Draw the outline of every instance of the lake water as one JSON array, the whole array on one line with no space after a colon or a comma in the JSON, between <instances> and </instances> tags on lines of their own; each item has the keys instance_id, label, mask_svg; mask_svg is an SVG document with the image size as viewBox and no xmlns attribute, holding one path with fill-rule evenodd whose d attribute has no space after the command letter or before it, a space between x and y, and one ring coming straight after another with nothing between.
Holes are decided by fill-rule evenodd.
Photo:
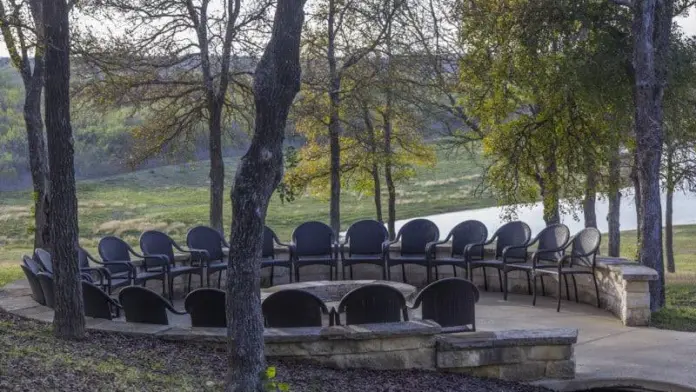
<instances>
[{"instance_id":1,"label":"lake water","mask_svg":"<svg viewBox=\"0 0 696 392\"><path fill-rule=\"evenodd\" d=\"M479 220L487 226L490 235L505 222L502 218L503 209L499 207L467 210L421 217L434 221L440 230L441 238L445 237L450 230L459 223L470 219ZM696 224L696 195L691 193L679 193L674 194L674 225ZM620 224L622 231L637 229L635 202L632 190L628 189L622 192ZM537 233L545 227L543 219L543 207L541 203L537 203L529 207L518 207L517 218L529 224L533 233ZM608 200L602 197L597 200L596 208L598 228L603 232L608 232L608 225L606 219L608 208ZM570 229L571 233L575 233L585 227L582 218L582 211L578 208L577 213L579 220L574 219L572 213L563 213L561 219ZM396 221L396 230L411 219ZM662 197L663 215L665 210L665 196L663 193Z\"/></svg>"}]
</instances>

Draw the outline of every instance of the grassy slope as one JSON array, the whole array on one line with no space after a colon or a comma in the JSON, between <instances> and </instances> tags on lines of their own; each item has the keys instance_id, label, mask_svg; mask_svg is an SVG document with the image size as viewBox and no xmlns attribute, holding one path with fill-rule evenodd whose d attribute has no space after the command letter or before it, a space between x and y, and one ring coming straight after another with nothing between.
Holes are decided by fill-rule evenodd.
<instances>
[{"instance_id":1,"label":"grassy slope","mask_svg":"<svg viewBox=\"0 0 696 392\"><path fill-rule=\"evenodd\" d=\"M206 224L208 220L208 162L199 162L191 164L165 167L95 180L78 182L80 240L84 247L95 249L99 237L112 234L121 236L135 245L139 234L145 229L154 228L168 232L176 239L183 242L187 230L194 225ZM478 183L478 174L482 170L465 154L446 154L442 152L437 167L420 169L414 179L399 187L397 213L400 218L489 206L494 200L473 197L470 192ZM16 263L23 254L31 251L31 236L26 233L30 222L30 204L31 196L29 192L0 192L0 264L9 262ZM267 223L283 238L288 238L294 227L307 220L319 220L328 222L328 201L305 196L290 204L282 205L277 197L273 198L268 214ZM342 220L345 226L355 220L374 217L374 204L371 196L344 192L342 203ZM227 161L227 192L235 172L236 161ZM225 225L229 224L229 203L225 203Z\"/></svg>"}]
</instances>

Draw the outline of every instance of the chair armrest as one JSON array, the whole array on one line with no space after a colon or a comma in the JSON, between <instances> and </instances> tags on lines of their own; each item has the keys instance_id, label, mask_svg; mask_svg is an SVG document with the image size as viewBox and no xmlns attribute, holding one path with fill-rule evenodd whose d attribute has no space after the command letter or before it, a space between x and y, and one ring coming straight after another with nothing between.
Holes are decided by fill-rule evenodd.
<instances>
[{"instance_id":1,"label":"chair armrest","mask_svg":"<svg viewBox=\"0 0 696 392\"><path fill-rule=\"evenodd\" d=\"M440 245L448 243L451 238L451 234L450 234L443 240L439 241L435 241L427 243L425 249L426 257L430 257L430 255L435 253L437 245Z\"/></svg>"},{"instance_id":2,"label":"chair armrest","mask_svg":"<svg viewBox=\"0 0 696 392\"><path fill-rule=\"evenodd\" d=\"M393 240L383 242L382 247L382 249L383 255L387 256L389 253L389 252L391 245L393 245L399 242L399 240L398 238Z\"/></svg>"},{"instance_id":3,"label":"chair armrest","mask_svg":"<svg viewBox=\"0 0 696 392\"><path fill-rule=\"evenodd\" d=\"M143 267L146 272L148 267L164 267L168 272L170 269L170 265L174 261L170 261L168 255L158 254L143 255ZM153 265L149 265L148 260L158 260L160 264Z\"/></svg>"},{"instance_id":4,"label":"chair armrest","mask_svg":"<svg viewBox=\"0 0 696 392\"><path fill-rule=\"evenodd\" d=\"M527 258L526 251L529 246L529 244L526 244L522 245L518 245L508 246L504 248L502 253L503 263L505 263L507 258L507 254L510 250L519 249L523 249L525 250L525 254L524 259L526 260Z\"/></svg>"},{"instance_id":5,"label":"chair armrest","mask_svg":"<svg viewBox=\"0 0 696 392\"><path fill-rule=\"evenodd\" d=\"M285 243L281 241L280 240L275 234L273 237L274 242L279 245L284 247L288 247L288 248L292 246L292 244L290 243Z\"/></svg>"},{"instance_id":6,"label":"chair armrest","mask_svg":"<svg viewBox=\"0 0 696 392\"><path fill-rule=\"evenodd\" d=\"M196 258L196 260L200 262L205 264L209 264L210 260L210 256L208 251L204 249L199 249L189 248L188 254L189 253Z\"/></svg>"},{"instance_id":7,"label":"chair armrest","mask_svg":"<svg viewBox=\"0 0 696 392\"><path fill-rule=\"evenodd\" d=\"M480 257L483 258L485 250L484 246L488 243L485 240L484 242L474 243L465 245L464 250L464 254L465 258L469 259L473 248L478 247L476 246L480 247Z\"/></svg>"},{"instance_id":8,"label":"chair armrest","mask_svg":"<svg viewBox=\"0 0 696 392\"><path fill-rule=\"evenodd\" d=\"M179 315L186 315L187 313L188 312L182 311L180 311L175 308L171 302L163 298L166 308L173 313Z\"/></svg>"}]
</instances>

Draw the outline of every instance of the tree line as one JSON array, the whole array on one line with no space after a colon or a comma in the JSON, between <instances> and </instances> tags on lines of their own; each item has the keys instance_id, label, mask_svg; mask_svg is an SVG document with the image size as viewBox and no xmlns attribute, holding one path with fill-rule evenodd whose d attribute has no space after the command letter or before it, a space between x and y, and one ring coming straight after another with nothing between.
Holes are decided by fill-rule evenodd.
<instances>
[{"instance_id":1,"label":"tree line","mask_svg":"<svg viewBox=\"0 0 696 392\"><path fill-rule=\"evenodd\" d=\"M223 175L221 132L224 123L247 121L254 130L249 149L240 161L231 193L233 215L230 239L228 302L230 368L228 390L262 390L263 328L260 306L258 257L268 202L278 185L289 195L317 187L329 190L333 230L339 231L342 186L372 188L377 218L381 216L382 180L387 188L387 224L394 235L396 184L409 175L415 165L432 162L432 152L423 142L423 125L438 122L449 145L465 150L481 148L489 164L484 183L503 204L543 200L545 222L558 222L563 199L577 200L587 226L596 225L595 199L599 192L610 198L610 253L617 254L621 190L633 184L638 209L639 262L656 269L661 277L650 286L653 311L664 305L661 186L670 194L691 184L693 43L675 28L672 20L694 5L688 0L584 0L580 1L470 0L334 0L263 2L194 0L168 1L117 0L95 1L33 0L21 3L3 0L0 15L2 33L25 88L24 112L37 215L46 231L36 236L50 243L56 263L57 304L54 328L57 336L79 338L85 332L75 248L77 228L70 84L71 58L79 59L80 85L73 97L89 97L97 105L121 105L148 110L138 129L144 156L205 127L211 160L211 225L222 231ZM289 118L308 141L291 162L287 175L283 176L283 144ZM90 16L105 24L126 20L125 27L98 33L75 26L71 39L70 12ZM42 118L41 94L45 96Z\"/></svg>"}]
</instances>

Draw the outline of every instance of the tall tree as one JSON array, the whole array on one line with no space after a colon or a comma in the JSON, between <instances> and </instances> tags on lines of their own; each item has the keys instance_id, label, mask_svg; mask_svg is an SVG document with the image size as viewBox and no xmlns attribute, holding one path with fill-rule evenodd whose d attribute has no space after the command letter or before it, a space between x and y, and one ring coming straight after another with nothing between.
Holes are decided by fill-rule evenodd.
<instances>
[{"instance_id":1,"label":"tall tree","mask_svg":"<svg viewBox=\"0 0 696 392\"><path fill-rule=\"evenodd\" d=\"M229 279L227 283L227 314L230 321L228 345L230 366L227 390L238 392L260 392L264 390L262 377L265 363L264 353L263 326L260 296L260 262L264 223L269 201L282 176L283 162L283 145L286 123L291 104L300 88L301 67L299 58L301 34L304 18L304 0L284 0L277 3L271 38L255 71L254 84L254 98L256 110L255 130L250 147L240 162L231 194L233 215L230 242L231 246L228 264Z\"/></svg>"},{"instance_id":2,"label":"tall tree","mask_svg":"<svg viewBox=\"0 0 696 392\"><path fill-rule=\"evenodd\" d=\"M330 215L331 227L337 234L340 230L341 163L341 153L340 138L343 132L341 115L342 97L346 92L342 87L344 76L348 70L374 51L377 46L383 39L386 29L391 22L377 29L373 29L372 15L386 12L390 21L404 0L382 0L360 1L324 0L315 4L316 11L313 16L307 36L309 54L317 59L326 60L327 72L322 75L322 80L309 82L328 95L328 140L330 148L331 177L330 182Z\"/></svg>"},{"instance_id":3,"label":"tall tree","mask_svg":"<svg viewBox=\"0 0 696 392\"><path fill-rule=\"evenodd\" d=\"M70 42L69 3L64 0L43 0L43 25L46 42L45 65L51 71L46 73L45 88L45 120L47 132L47 142L50 167L50 179L52 186L49 217L51 223L50 227L56 296L55 302L54 333L60 338L83 338L85 330L85 324L81 281L76 248L78 237L77 201L75 184L73 136L70 120Z\"/></svg>"},{"instance_id":4,"label":"tall tree","mask_svg":"<svg viewBox=\"0 0 696 392\"><path fill-rule=\"evenodd\" d=\"M2 0L0 4L0 30L13 66L18 70L21 76L24 88L24 104L23 111L29 151L29 159L34 195L34 247L51 249L49 217L49 207L50 197L48 176L49 172L41 109L41 102L44 78L44 47L42 9L42 0L33 0L26 2L6 1Z\"/></svg>"},{"instance_id":5,"label":"tall tree","mask_svg":"<svg viewBox=\"0 0 696 392\"><path fill-rule=\"evenodd\" d=\"M138 154L140 159L146 159L161 151L163 147L172 148L173 141L191 134L204 122L207 126L209 142L210 170L210 201L209 220L212 227L222 231L224 188L224 166L222 146L223 126L232 119L244 121L250 106L245 97L250 91L249 78L255 51L255 41L264 36L264 24L271 0L254 1L228 0L223 1L201 0L154 1L144 0L109 0L95 3L94 8L107 10L108 20L119 17L131 26L121 34L111 35L106 46L98 37L87 34L80 40L80 51L85 61L100 72L89 80L91 87L83 90L100 102L109 103L115 102L146 108L149 115L142 129L136 134L146 141Z\"/></svg>"}]
</instances>

